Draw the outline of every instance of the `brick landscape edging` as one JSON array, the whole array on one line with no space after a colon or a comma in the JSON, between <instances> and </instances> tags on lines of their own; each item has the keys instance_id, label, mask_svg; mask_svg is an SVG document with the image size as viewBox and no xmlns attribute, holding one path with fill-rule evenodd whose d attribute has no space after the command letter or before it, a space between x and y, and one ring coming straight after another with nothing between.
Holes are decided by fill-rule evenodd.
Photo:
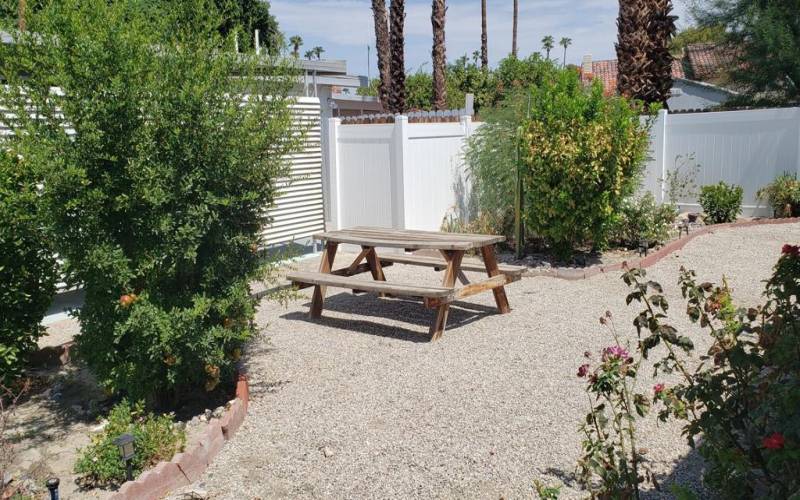
<instances>
[{"instance_id":1,"label":"brick landscape edging","mask_svg":"<svg viewBox=\"0 0 800 500\"><path fill-rule=\"evenodd\" d=\"M699 236L711 233L719 229L747 227L761 225L796 223L800 222L800 217L794 218L766 219L756 219L729 223L704 226L677 240L672 241L643 258L631 261L625 261L604 266L593 266L582 269L550 269L539 271L529 271L523 276L530 277L544 276L570 280L577 280L586 279L596 275L620 271L625 264L630 268L646 268L655 264L670 254L682 249L687 243Z\"/></svg>"},{"instance_id":2,"label":"brick landscape edging","mask_svg":"<svg viewBox=\"0 0 800 500\"><path fill-rule=\"evenodd\" d=\"M221 450L227 440L231 439L243 422L247 412L249 397L249 388L246 376L241 374L237 378L235 399L220 419L214 419L208 424L203 437L189 450L177 454L168 462L161 462L153 468L142 473L136 480L127 482L110 498L114 500L157 500L171 491L189 485L199 479Z\"/></svg>"}]
</instances>

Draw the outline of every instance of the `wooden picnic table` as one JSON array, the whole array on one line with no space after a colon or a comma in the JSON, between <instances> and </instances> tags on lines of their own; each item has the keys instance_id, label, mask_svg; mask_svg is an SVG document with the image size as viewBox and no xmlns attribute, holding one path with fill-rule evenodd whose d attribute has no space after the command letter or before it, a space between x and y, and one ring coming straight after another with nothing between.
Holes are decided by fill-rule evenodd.
<instances>
[{"instance_id":1,"label":"wooden picnic table","mask_svg":"<svg viewBox=\"0 0 800 500\"><path fill-rule=\"evenodd\" d=\"M525 268L517 266L498 265L494 250L494 244L504 241L504 236L460 233L452 233L369 227L357 227L349 229L339 230L315 234L313 238L324 241L324 247L318 272L292 272L287 277L298 288L314 287L310 314L312 318L320 318L327 286L350 289L356 292L375 293L381 296L406 296L422 298L426 307L437 309L437 315L430 328L431 340L437 340L444 333L450 304L455 301L479 293L491 290L500 314L511 312L503 286L519 279ZM395 264L418 265L445 271L441 286L423 286L415 284L387 282L382 269ZM334 269L333 263L339 244L351 244L360 246L361 250L353 262L346 267ZM401 248L407 251L426 250L437 250L442 258L413 254L388 254L379 257L376 248ZM473 283L469 282L463 271L486 271L488 279ZM482 260L464 258L465 252L475 250L480 253ZM367 272L371 273L373 281L359 279L352 276ZM456 287L456 280L461 282L462 286Z\"/></svg>"}]
</instances>

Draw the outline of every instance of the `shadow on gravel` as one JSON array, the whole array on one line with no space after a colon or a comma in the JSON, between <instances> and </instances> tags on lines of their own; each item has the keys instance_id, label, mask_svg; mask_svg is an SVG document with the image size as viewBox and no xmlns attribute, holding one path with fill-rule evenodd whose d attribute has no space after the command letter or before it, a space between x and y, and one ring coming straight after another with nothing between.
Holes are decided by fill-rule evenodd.
<instances>
[{"instance_id":1,"label":"shadow on gravel","mask_svg":"<svg viewBox=\"0 0 800 500\"><path fill-rule=\"evenodd\" d=\"M304 304L305 310L287 313L281 318L305 321L338 329L416 342L429 342L428 329L434 320L436 311L432 309L426 309L421 300L402 298L380 298L374 295L354 295L347 293L342 293L326 298L321 319L313 320L308 315L309 301ZM454 302L450 306L446 330L450 331L498 313L495 307L463 302ZM326 310L354 316L353 319L334 318L325 315ZM419 327L415 329L385 324L386 319L410 324ZM371 319L357 319L364 316Z\"/></svg>"},{"instance_id":2,"label":"shadow on gravel","mask_svg":"<svg viewBox=\"0 0 800 500\"><path fill-rule=\"evenodd\" d=\"M668 474L662 473L655 475L659 488L655 490L650 483L642 484L642 489L640 498L650 500L675 499L676 495L672 490L673 486L677 485L683 489L691 491L699 499L714 498L714 494L703 486L702 478L704 462L697 450L692 450L678 460ZM567 470L551 467L539 471L546 485L563 485L571 490L585 492L578 480L575 469Z\"/></svg>"}]
</instances>

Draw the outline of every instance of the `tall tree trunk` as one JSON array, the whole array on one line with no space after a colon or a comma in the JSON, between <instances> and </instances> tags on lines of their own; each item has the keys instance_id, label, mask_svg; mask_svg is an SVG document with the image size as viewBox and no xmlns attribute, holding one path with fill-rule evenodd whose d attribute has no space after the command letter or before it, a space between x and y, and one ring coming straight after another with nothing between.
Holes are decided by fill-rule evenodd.
<instances>
[{"instance_id":1,"label":"tall tree trunk","mask_svg":"<svg viewBox=\"0 0 800 500\"><path fill-rule=\"evenodd\" d=\"M651 43L647 28L649 20L649 8L647 0L619 0L619 13L617 21L618 29L618 39L616 46L618 65L617 87L619 94L628 98L638 99L648 101L648 89L652 89L652 83L650 79L650 64L649 55Z\"/></svg>"},{"instance_id":2,"label":"tall tree trunk","mask_svg":"<svg viewBox=\"0 0 800 500\"><path fill-rule=\"evenodd\" d=\"M675 21L678 17L671 15L673 6L671 0L651 0L652 9L650 27L651 43L651 50L649 55L653 77L653 89L652 102L658 102L667 110L668 106L667 101L669 99L673 85L672 70L673 57L670 51L670 43L676 31Z\"/></svg>"},{"instance_id":3,"label":"tall tree trunk","mask_svg":"<svg viewBox=\"0 0 800 500\"><path fill-rule=\"evenodd\" d=\"M18 27L20 32L25 31L26 27L25 10L26 12L26 0L18 0Z\"/></svg>"},{"instance_id":4,"label":"tall tree trunk","mask_svg":"<svg viewBox=\"0 0 800 500\"><path fill-rule=\"evenodd\" d=\"M404 0L391 0L390 11L390 40L391 62L391 85L388 99L389 101L389 112L399 114L405 112L406 100L405 75L404 52L404 22L405 18L404 5Z\"/></svg>"},{"instance_id":5,"label":"tall tree trunk","mask_svg":"<svg viewBox=\"0 0 800 500\"><path fill-rule=\"evenodd\" d=\"M445 67L446 63L445 34L446 0L432 0L432 13L431 17L433 36L432 56L433 70L433 108L436 110L443 110L447 108L446 87L446 76Z\"/></svg>"},{"instance_id":6,"label":"tall tree trunk","mask_svg":"<svg viewBox=\"0 0 800 500\"><path fill-rule=\"evenodd\" d=\"M512 37L512 56L516 58L518 54L517 49L517 43L518 21L518 0L513 0L513 14Z\"/></svg>"},{"instance_id":7,"label":"tall tree trunk","mask_svg":"<svg viewBox=\"0 0 800 500\"><path fill-rule=\"evenodd\" d=\"M620 94L629 98L640 100L647 104L659 103L666 107L672 86L672 57L669 51L669 44L674 33L676 17L671 15L672 5L671 0L620 0L619 5L617 54L618 60L618 73L617 86Z\"/></svg>"},{"instance_id":8,"label":"tall tree trunk","mask_svg":"<svg viewBox=\"0 0 800 500\"><path fill-rule=\"evenodd\" d=\"M487 23L487 11L486 0L481 0L482 29L481 38L481 65L482 69L488 69L488 46Z\"/></svg>"},{"instance_id":9,"label":"tall tree trunk","mask_svg":"<svg viewBox=\"0 0 800 500\"><path fill-rule=\"evenodd\" d=\"M378 61L378 66L380 82L378 89L378 97L384 108L388 110L388 97L391 84L391 61L389 41L389 37L388 20L385 0L372 0L372 5L376 42L376 49Z\"/></svg>"}]
</instances>

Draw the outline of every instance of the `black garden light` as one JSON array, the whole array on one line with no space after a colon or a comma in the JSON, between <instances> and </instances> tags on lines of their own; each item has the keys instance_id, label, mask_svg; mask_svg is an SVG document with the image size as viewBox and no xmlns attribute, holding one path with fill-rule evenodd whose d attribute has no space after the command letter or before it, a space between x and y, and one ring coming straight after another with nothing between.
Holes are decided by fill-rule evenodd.
<instances>
[{"instance_id":1,"label":"black garden light","mask_svg":"<svg viewBox=\"0 0 800 500\"><path fill-rule=\"evenodd\" d=\"M59 492L58 490L60 482L58 478L53 477L46 480L46 486L49 491L51 500L59 500Z\"/></svg>"},{"instance_id":2,"label":"black garden light","mask_svg":"<svg viewBox=\"0 0 800 500\"><path fill-rule=\"evenodd\" d=\"M638 250L640 256L647 256L649 248L649 241L646 239L640 239L639 244Z\"/></svg>"},{"instance_id":3,"label":"black garden light","mask_svg":"<svg viewBox=\"0 0 800 500\"><path fill-rule=\"evenodd\" d=\"M679 226L679 238L684 231L688 237L690 227L689 220L685 218Z\"/></svg>"},{"instance_id":4,"label":"black garden light","mask_svg":"<svg viewBox=\"0 0 800 500\"><path fill-rule=\"evenodd\" d=\"M132 434L127 433L119 436L113 441L120 451L120 455L126 465L126 479L129 481L133 480L132 460L135 454L134 443L135 439Z\"/></svg>"}]
</instances>

